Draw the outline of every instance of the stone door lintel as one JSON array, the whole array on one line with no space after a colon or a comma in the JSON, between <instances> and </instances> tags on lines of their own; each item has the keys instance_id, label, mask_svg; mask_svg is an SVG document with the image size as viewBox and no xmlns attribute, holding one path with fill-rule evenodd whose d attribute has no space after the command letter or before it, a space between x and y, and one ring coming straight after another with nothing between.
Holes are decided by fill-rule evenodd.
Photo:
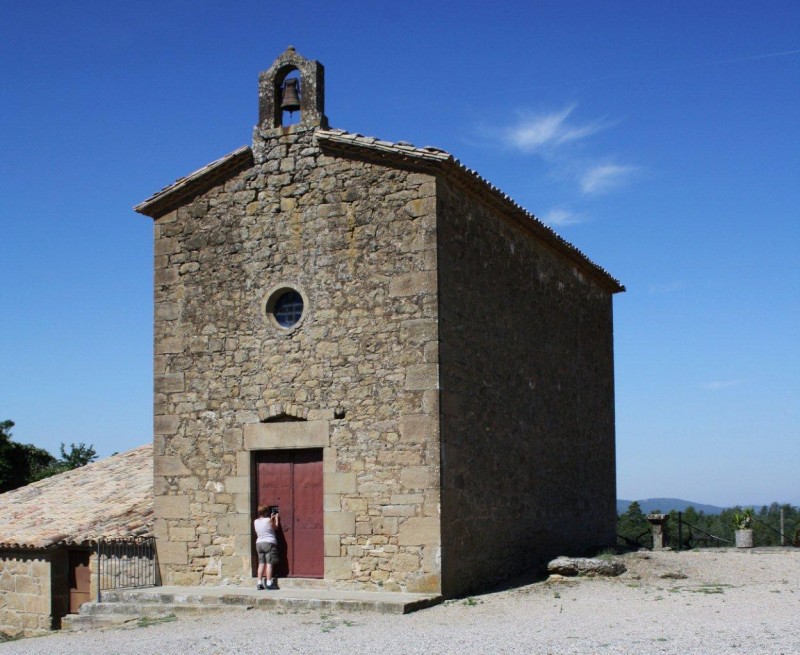
<instances>
[{"instance_id":1,"label":"stone door lintel","mask_svg":"<svg viewBox=\"0 0 800 655\"><path fill-rule=\"evenodd\" d=\"M249 451L256 450L315 448L328 448L330 444L330 426L328 420L318 420L314 421L299 421L245 424L244 429L244 448Z\"/></svg>"}]
</instances>

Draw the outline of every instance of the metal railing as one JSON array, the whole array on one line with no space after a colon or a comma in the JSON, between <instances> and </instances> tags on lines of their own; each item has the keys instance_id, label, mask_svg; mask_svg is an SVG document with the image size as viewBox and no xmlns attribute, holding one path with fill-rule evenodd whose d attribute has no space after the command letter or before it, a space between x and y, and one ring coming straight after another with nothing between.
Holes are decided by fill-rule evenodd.
<instances>
[{"instance_id":1,"label":"metal railing","mask_svg":"<svg viewBox=\"0 0 800 655\"><path fill-rule=\"evenodd\" d=\"M726 523L723 525L715 524L715 528L708 527L702 528L687 520L683 512L679 511L673 515L677 520L670 521L664 528L667 545L675 550L714 547L730 547L734 545L734 529ZM778 527L764 520L757 514L752 517L753 538L755 546L790 547L800 547L800 520L785 520L783 509L781 510ZM618 546L626 548L652 548L653 542L652 531L648 529L635 536L628 534L617 534Z\"/></svg>"},{"instance_id":2,"label":"metal railing","mask_svg":"<svg viewBox=\"0 0 800 655\"><path fill-rule=\"evenodd\" d=\"M754 521L775 534L780 538L780 546L789 546L800 547L800 523L793 526L791 523L787 525L784 516L783 510L781 510L780 517L780 529L777 529L765 522L758 516L753 517Z\"/></svg>"},{"instance_id":3,"label":"metal railing","mask_svg":"<svg viewBox=\"0 0 800 655\"><path fill-rule=\"evenodd\" d=\"M721 546L723 543L732 544L730 540L712 534L700 528L689 523L683 519L683 513L678 511L678 534L676 547L677 551L686 548L690 549L695 546L700 547L707 547L712 545ZM685 525L688 530L687 539L684 543L683 534L683 529ZM700 533L703 537L696 537L694 532Z\"/></svg>"},{"instance_id":4,"label":"metal railing","mask_svg":"<svg viewBox=\"0 0 800 655\"><path fill-rule=\"evenodd\" d=\"M623 546L626 548L638 548L651 546L652 542L651 535L652 533L650 528L649 528L633 538L617 533L618 545Z\"/></svg>"},{"instance_id":5,"label":"metal railing","mask_svg":"<svg viewBox=\"0 0 800 655\"><path fill-rule=\"evenodd\" d=\"M97 545L97 601L101 602L101 592L119 589L131 589L158 586L158 571L155 540L153 537L145 538L98 540Z\"/></svg>"}]
</instances>

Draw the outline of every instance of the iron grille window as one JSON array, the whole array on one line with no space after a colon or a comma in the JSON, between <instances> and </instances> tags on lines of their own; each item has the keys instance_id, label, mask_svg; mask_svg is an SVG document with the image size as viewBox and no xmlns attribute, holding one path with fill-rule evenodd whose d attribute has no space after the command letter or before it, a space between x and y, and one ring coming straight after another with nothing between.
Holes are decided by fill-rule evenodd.
<instances>
[{"instance_id":1,"label":"iron grille window","mask_svg":"<svg viewBox=\"0 0 800 655\"><path fill-rule=\"evenodd\" d=\"M298 323L302 315L304 306L302 296L296 291L291 290L282 294L275 302L273 313L275 318L279 325L285 328L291 327Z\"/></svg>"}]
</instances>

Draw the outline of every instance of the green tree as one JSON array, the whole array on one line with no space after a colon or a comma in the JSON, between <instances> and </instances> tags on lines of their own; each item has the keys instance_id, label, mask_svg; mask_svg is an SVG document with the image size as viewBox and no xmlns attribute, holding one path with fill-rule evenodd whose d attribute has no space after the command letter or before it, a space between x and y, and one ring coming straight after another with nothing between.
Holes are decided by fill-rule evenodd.
<instances>
[{"instance_id":1,"label":"green tree","mask_svg":"<svg viewBox=\"0 0 800 655\"><path fill-rule=\"evenodd\" d=\"M97 455L93 447L82 442L78 444L71 443L68 451L62 441L60 448L61 459L57 459L47 451L32 445L16 443L12 439L11 429L14 425L13 421L5 420L0 423L0 493L6 492L47 477L83 466L97 459Z\"/></svg>"},{"instance_id":2,"label":"green tree","mask_svg":"<svg viewBox=\"0 0 800 655\"><path fill-rule=\"evenodd\" d=\"M48 451L28 444L20 444L13 441L11 432L14 422L9 420L5 420L0 423L0 493L12 490L25 485L36 479L41 472L54 464L56 460Z\"/></svg>"},{"instance_id":3,"label":"green tree","mask_svg":"<svg viewBox=\"0 0 800 655\"><path fill-rule=\"evenodd\" d=\"M650 531L650 527L643 512L639 503L634 500L629 506L627 511L618 517L617 526L617 531L618 535L626 545L632 547L638 544L645 545L649 544L648 540L644 538Z\"/></svg>"},{"instance_id":4,"label":"green tree","mask_svg":"<svg viewBox=\"0 0 800 655\"><path fill-rule=\"evenodd\" d=\"M53 461L50 465L36 473L32 480L35 481L84 466L96 460L97 455L92 445L88 446L82 442L79 444L71 443L69 451L67 452L64 442L60 446L60 452L61 458Z\"/></svg>"}]
</instances>

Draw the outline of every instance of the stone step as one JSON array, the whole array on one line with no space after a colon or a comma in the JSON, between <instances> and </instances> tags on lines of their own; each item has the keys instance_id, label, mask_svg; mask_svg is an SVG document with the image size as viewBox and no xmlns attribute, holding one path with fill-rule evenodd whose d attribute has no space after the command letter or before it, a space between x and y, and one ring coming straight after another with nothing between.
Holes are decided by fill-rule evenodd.
<instances>
[{"instance_id":1,"label":"stone step","mask_svg":"<svg viewBox=\"0 0 800 655\"><path fill-rule=\"evenodd\" d=\"M279 587L282 589L329 589L332 587L325 580L316 578L282 578L278 580ZM254 577L252 580L252 586L254 587L258 584L258 580Z\"/></svg>"},{"instance_id":2,"label":"stone step","mask_svg":"<svg viewBox=\"0 0 800 655\"><path fill-rule=\"evenodd\" d=\"M108 615L78 614L69 614L61 618L61 631L78 631L91 630L103 628L116 627L138 621L141 617L137 615L116 614Z\"/></svg>"},{"instance_id":3,"label":"stone step","mask_svg":"<svg viewBox=\"0 0 800 655\"><path fill-rule=\"evenodd\" d=\"M362 594L356 597L329 592L323 595L316 589L281 590L277 591L260 591L253 593L238 593L210 594L194 593L114 592L114 598L104 597L102 603L85 603L80 610L81 614L112 614L117 612L153 615L167 612L192 613L230 609L270 608L335 610L344 611L375 611L383 613L406 613L434 605L442 600L437 596L424 596L402 599L396 594Z\"/></svg>"},{"instance_id":4,"label":"stone step","mask_svg":"<svg viewBox=\"0 0 800 655\"><path fill-rule=\"evenodd\" d=\"M293 579L279 582L280 587L277 591L256 590L255 586L191 587L159 587L106 591L102 592L102 603L92 602L82 604L79 615L70 615L62 620L63 630L85 630L124 624L136 621L150 621L169 620L182 616L225 611L239 611L252 609L304 611L345 612L371 611L380 613L403 614L426 608L441 602L441 596L435 595L388 592L365 592L334 589L320 580Z\"/></svg>"},{"instance_id":5,"label":"stone step","mask_svg":"<svg viewBox=\"0 0 800 655\"><path fill-rule=\"evenodd\" d=\"M92 602L81 605L79 616L111 616L160 617L184 615L190 615L207 612L242 611L251 609L257 605L252 602L246 604L194 603L180 603L125 602L99 603Z\"/></svg>"}]
</instances>

